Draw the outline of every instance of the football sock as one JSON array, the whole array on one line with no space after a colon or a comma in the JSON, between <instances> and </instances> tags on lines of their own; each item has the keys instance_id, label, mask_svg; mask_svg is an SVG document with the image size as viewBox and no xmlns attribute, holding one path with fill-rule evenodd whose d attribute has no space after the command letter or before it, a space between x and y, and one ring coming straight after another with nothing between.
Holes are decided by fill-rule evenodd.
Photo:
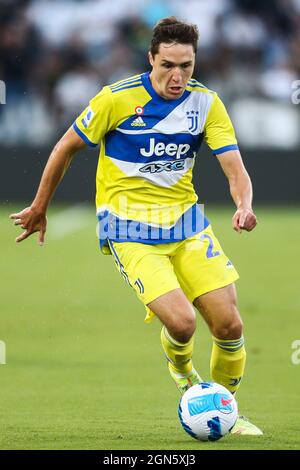
<instances>
[{"instance_id":1,"label":"football sock","mask_svg":"<svg viewBox=\"0 0 300 470\"><path fill-rule=\"evenodd\" d=\"M213 381L219 383L227 388L231 393L235 393L239 387L241 381L244 373L246 358L246 353L244 345L244 339L243 336L241 338L233 340L224 340L213 337L213 344L211 356L210 367L211 377Z\"/></svg>"},{"instance_id":2,"label":"football sock","mask_svg":"<svg viewBox=\"0 0 300 470\"><path fill-rule=\"evenodd\" d=\"M169 361L174 372L182 374L189 374L192 370L193 366L192 363L192 358L194 343L194 336L186 343L181 343L177 341L172 337L164 325L161 331L161 340L162 346L168 361Z\"/></svg>"}]
</instances>

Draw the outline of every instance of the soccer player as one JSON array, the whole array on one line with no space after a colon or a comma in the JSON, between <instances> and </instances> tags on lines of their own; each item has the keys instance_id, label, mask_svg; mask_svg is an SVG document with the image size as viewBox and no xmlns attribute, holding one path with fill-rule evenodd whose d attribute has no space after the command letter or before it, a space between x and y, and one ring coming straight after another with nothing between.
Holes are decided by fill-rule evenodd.
<instances>
[{"instance_id":1,"label":"soccer player","mask_svg":"<svg viewBox=\"0 0 300 470\"><path fill-rule=\"evenodd\" d=\"M152 70L104 87L93 99L53 149L44 171L37 193L30 207L9 216L25 230L15 241L20 242L35 232L39 232L38 241L43 245L46 229L46 211L54 191L65 173L75 153L87 145L93 147L101 144L97 174L97 192L96 199L100 246L104 253L112 254L118 269L128 284L134 289L146 308L146 322L157 316L162 323L161 341L167 360L170 374L181 393L202 380L192 363L196 320L193 305L200 312L209 327L213 341L210 366L212 380L221 384L234 394L238 390L243 376L246 358L242 322L237 306L237 297L234 283L238 278L238 273L223 251L199 205L192 183L192 171L202 140L206 142L219 162L229 182L230 191L237 208L232 220L233 228L237 232L254 230L257 221L252 209L252 188L250 179L241 159L233 127L223 104L217 94L192 78L198 41L198 28L172 17L162 20L155 26L149 54ZM261 430L240 415L231 433L261 435Z\"/></svg>"}]
</instances>

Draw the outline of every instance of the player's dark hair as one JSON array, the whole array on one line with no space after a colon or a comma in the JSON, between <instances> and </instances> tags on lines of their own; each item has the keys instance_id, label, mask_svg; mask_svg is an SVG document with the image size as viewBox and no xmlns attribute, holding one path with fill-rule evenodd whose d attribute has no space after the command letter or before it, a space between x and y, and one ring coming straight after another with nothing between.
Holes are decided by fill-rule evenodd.
<instances>
[{"instance_id":1,"label":"player's dark hair","mask_svg":"<svg viewBox=\"0 0 300 470\"><path fill-rule=\"evenodd\" d=\"M197 51L199 33L197 25L193 24L189 24L177 19L174 15L160 20L155 26L153 30L153 36L151 42L150 51L153 57L158 53L160 43L165 43L169 44L171 43L188 44L192 44L195 54Z\"/></svg>"}]
</instances>

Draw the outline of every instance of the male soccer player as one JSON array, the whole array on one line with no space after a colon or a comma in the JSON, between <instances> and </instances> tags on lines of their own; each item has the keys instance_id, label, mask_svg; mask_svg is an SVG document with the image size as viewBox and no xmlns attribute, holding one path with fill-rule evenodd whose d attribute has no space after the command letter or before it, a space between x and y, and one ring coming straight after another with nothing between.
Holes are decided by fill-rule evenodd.
<instances>
[{"instance_id":1,"label":"male soccer player","mask_svg":"<svg viewBox=\"0 0 300 470\"><path fill-rule=\"evenodd\" d=\"M198 28L171 17L162 20L155 26L149 56L152 72L140 74L105 87L95 96L54 148L46 166L35 198L30 207L10 216L25 230L15 241L20 242L35 232L39 232L39 243L43 245L46 228L46 211L52 196L76 152L87 144L92 147L101 144L97 175L97 194L96 199L100 245L103 252L112 254L120 272L145 305L147 311L146 322L155 315L162 321L161 341L168 363L169 372L182 394L192 385L202 381L192 362L195 325L195 313L193 305L200 311L212 334L213 342L210 367L212 380L222 384L233 393L237 391L243 376L246 357L241 318L237 308L237 299L234 281L239 278L236 270L224 253L199 205L191 180L194 161L203 139L213 151L229 181L230 191L237 208L232 220L234 231L253 230L257 222L252 209L252 191L251 182L242 162L231 121L218 95L192 78L198 41ZM258 435L263 433L245 418L240 416L231 433Z\"/></svg>"}]
</instances>

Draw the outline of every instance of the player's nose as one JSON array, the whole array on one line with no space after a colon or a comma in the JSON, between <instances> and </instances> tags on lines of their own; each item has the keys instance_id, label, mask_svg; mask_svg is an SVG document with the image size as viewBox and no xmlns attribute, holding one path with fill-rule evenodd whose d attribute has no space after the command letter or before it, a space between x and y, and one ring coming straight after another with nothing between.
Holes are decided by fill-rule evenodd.
<instances>
[{"instance_id":1,"label":"player's nose","mask_svg":"<svg viewBox=\"0 0 300 470\"><path fill-rule=\"evenodd\" d=\"M182 80L182 75L181 70L177 67L175 68L174 69L172 75L172 79L176 84L180 84Z\"/></svg>"}]
</instances>

